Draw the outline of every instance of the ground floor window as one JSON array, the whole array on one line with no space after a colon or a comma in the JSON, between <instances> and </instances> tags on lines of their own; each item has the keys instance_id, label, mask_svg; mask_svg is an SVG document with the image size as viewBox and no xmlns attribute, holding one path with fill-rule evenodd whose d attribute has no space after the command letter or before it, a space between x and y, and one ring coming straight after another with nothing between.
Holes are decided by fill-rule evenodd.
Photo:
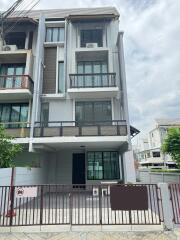
<instances>
[{"instance_id":1,"label":"ground floor window","mask_svg":"<svg viewBox=\"0 0 180 240\"><path fill-rule=\"evenodd\" d=\"M101 152L97 151L99 152L88 152L87 155L87 162L88 160L87 169L87 176L88 180L108 180L119 179L120 177L119 159L119 155L118 152L112 151L105 151Z\"/></svg>"}]
</instances>

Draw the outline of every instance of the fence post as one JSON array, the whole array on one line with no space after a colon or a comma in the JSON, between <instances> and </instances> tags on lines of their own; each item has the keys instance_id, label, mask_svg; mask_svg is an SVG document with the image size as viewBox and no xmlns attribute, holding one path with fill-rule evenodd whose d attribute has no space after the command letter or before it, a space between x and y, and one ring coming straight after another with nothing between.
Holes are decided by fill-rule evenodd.
<instances>
[{"instance_id":1,"label":"fence post","mask_svg":"<svg viewBox=\"0 0 180 240\"><path fill-rule=\"evenodd\" d=\"M11 193L11 198L10 202L11 200L10 207L10 216L9 214L10 218L10 226L12 226L13 220L14 215L15 217L14 208L14 193L15 187L14 186L10 187L12 188L10 195Z\"/></svg>"},{"instance_id":2,"label":"fence post","mask_svg":"<svg viewBox=\"0 0 180 240\"><path fill-rule=\"evenodd\" d=\"M41 188L40 191L40 225L44 224L43 223L43 185L41 185L40 188Z\"/></svg>"},{"instance_id":3,"label":"fence post","mask_svg":"<svg viewBox=\"0 0 180 240\"><path fill-rule=\"evenodd\" d=\"M99 221L102 226L102 189L100 185L99 187Z\"/></svg>"},{"instance_id":4,"label":"fence post","mask_svg":"<svg viewBox=\"0 0 180 240\"><path fill-rule=\"evenodd\" d=\"M69 198L69 221L71 226L72 224L72 213L73 209L71 208L73 207L72 204L72 195L71 197L72 192L70 189Z\"/></svg>"},{"instance_id":5,"label":"fence post","mask_svg":"<svg viewBox=\"0 0 180 240\"><path fill-rule=\"evenodd\" d=\"M173 219L172 204L170 200L170 195L168 185L167 183L158 183L158 187L160 188L162 199L162 207L164 218L164 228L168 230L172 230L173 228Z\"/></svg>"}]
</instances>

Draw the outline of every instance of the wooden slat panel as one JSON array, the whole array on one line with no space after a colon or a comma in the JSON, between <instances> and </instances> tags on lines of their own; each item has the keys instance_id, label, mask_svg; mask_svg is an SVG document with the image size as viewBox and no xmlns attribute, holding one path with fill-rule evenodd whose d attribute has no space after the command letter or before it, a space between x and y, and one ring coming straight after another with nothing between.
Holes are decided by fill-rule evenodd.
<instances>
[{"instance_id":1,"label":"wooden slat panel","mask_svg":"<svg viewBox=\"0 0 180 240\"><path fill-rule=\"evenodd\" d=\"M45 48L45 55L44 53L45 59L45 67L44 71L43 88L43 93L47 94L54 93L55 93L56 89L56 62L57 48L55 47L51 48Z\"/></svg>"}]
</instances>

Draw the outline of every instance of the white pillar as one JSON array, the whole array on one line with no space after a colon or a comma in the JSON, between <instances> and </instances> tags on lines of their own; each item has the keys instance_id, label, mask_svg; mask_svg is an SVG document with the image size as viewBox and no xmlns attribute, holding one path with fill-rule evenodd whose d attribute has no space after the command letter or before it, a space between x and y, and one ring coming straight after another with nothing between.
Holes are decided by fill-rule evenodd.
<instances>
[{"instance_id":1,"label":"white pillar","mask_svg":"<svg viewBox=\"0 0 180 240\"><path fill-rule=\"evenodd\" d=\"M164 228L167 230L172 230L173 228L173 217L172 204L170 200L170 195L168 187L168 184L166 183L158 183L158 185L161 191L162 203L163 212L164 216Z\"/></svg>"},{"instance_id":2,"label":"white pillar","mask_svg":"<svg viewBox=\"0 0 180 240\"><path fill-rule=\"evenodd\" d=\"M124 153L123 157L124 171L125 179L125 183L135 183L136 181L135 167L134 162L134 158L133 151L128 151Z\"/></svg>"}]
</instances>

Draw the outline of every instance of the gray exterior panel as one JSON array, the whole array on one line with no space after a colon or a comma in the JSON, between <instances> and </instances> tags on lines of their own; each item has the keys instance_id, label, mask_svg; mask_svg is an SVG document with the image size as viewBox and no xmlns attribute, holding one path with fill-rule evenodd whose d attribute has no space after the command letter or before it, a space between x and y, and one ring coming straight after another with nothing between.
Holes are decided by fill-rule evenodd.
<instances>
[{"instance_id":1,"label":"gray exterior panel","mask_svg":"<svg viewBox=\"0 0 180 240\"><path fill-rule=\"evenodd\" d=\"M49 94L57 92L56 91L56 66L57 48L55 47L51 48L46 48L44 52L44 62L45 66L44 73L43 90L44 95L45 94Z\"/></svg>"}]
</instances>

